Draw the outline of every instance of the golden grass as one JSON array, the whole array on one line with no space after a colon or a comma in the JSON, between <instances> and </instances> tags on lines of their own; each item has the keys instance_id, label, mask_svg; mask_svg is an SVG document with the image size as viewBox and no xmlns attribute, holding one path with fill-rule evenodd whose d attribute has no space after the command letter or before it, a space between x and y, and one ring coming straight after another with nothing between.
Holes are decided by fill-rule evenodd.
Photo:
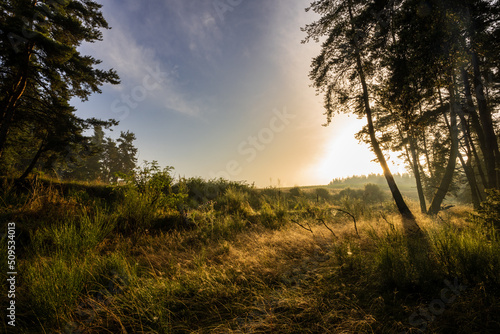
<instances>
[{"instance_id":1,"label":"golden grass","mask_svg":"<svg viewBox=\"0 0 500 334\"><path fill-rule=\"evenodd\" d=\"M187 216L194 221L189 229L162 229L152 226L132 233L91 235L83 233L81 220L74 226L76 233L89 242L72 241L80 254L49 253L56 245L58 225L51 229L49 221L58 220L62 227L73 223L67 216L93 216L85 222L113 223L121 212L98 210L82 204L75 196L63 196L62 191L41 186L28 195L15 213L19 221L32 224L34 241L37 236L43 241L30 247L33 253L20 260L33 278L41 281L24 298L38 303L36 316L40 316L42 325L27 324L28 331L41 328L47 332L116 333L394 333L414 329L407 319L413 311L425 304L422 300L433 297L436 289L431 287L428 292L422 290L423 284L436 284L434 277L442 279L444 271L437 266L449 260L451 270L470 267L471 259L447 259L449 249L474 251L473 256L480 256L480 249L491 253L481 261L495 261L493 248L478 243L484 239L471 233L472 223L466 220L471 209L464 207L454 207L435 217L417 214L418 225L431 236L430 242L440 242L447 236L457 236L456 243L432 245L422 259L434 261L427 266L413 259L404 235L401 218L388 205L368 206L359 201L351 203L356 216L358 235L349 216L331 212L329 203L300 198L290 204L296 208L287 210L272 203L253 208L249 207L249 197L236 191L230 193L235 208L229 211L227 205L217 210L212 206L188 209ZM53 305L65 305L65 311L43 317L44 302L51 293L51 278L42 276L44 264L57 263L81 294L66 301L53 296ZM435 328L450 328L454 322L437 320ZM276 224L263 224L263 215L268 219L275 220ZM488 303L480 296L474 295L474 302ZM447 226L452 226L446 234L440 234ZM461 301L456 305L471 306L467 302ZM162 223L168 223L167 219L159 214ZM34 263L43 258L43 265ZM129 211L138 209L131 204ZM432 269L427 278L426 268ZM83 266L77 270L73 266Z\"/></svg>"}]
</instances>

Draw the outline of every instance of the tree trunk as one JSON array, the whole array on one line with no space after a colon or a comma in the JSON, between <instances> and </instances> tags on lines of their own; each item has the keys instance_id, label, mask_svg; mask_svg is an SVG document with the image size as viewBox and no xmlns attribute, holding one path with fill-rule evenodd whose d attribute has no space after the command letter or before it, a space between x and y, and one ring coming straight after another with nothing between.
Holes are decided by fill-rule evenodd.
<instances>
[{"instance_id":1,"label":"tree trunk","mask_svg":"<svg viewBox=\"0 0 500 334\"><path fill-rule=\"evenodd\" d=\"M451 142L450 155L446 169L440 184L434 196L428 211L429 215L436 215L440 211L442 203L448 191L453 179L458 153L458 131L455 107L456 109L455 92L453 78L449 78L452 82L449 87L450 99L450 118L451 116L450 132ZM444 116L448 123L446 114Z\"/></svg>"},{"instance_id":2,"label":"tree trunk","mask_svg":"<svg viewBox=\"0 0 500 334\"><path fill-rule=\"evenodd\" d=\"M369 98L365 75L361 58L361 52L356 37L356 28L354 24L352 9L352 0L348 0L348 8L353 36L352 43L353 43L356 60L356 67L362 86L364 107L366 114L370 139L372 148L382 168L385 177L399 211L403 218L403 227L406 233L410 235L421 232L420 228L416 222L415 218L411 211L406 204L399 190L378 142L377 138L376 138Z\"/></svg>"},{"instance_id":3,"label":"tree trunk","mask_svg":"<svg viewBox=\"0 0 500 334\"><path fill-rule=\"evenodd\" d=\"M469 75L463 66L461 72L462 78L464 85L464 91L467 103L467 113L470 117L472 127L476 134L479 144L480 149L483 154L487 151L485 136L473 101L471 88L469 80ZM488 188L488 182L483 172L482 161L477 157L477 153L474 142L471 135L469 130L469 140L475 156L483 185L486 188Z\"/></svg>"},{"instance_id":4,"label":"tree trunk","mask_svg":"<svg viewBox=\"0 0 500 334\"><path fill-rule=\"evenodd\" d=\"M491 114L488 109L482 81L477 53L473 50L472 55L472 62L474 75L473 80L477 103L478 104L479 116L484 134L485 146L485 150L483 154L485 162L488 179L488 188L498 188L498 181L497 170L500 166L500 154L498 144L493 125Z\"/></svg>"},{"instance_id":5,"label":"tree trunk","mask_svg":"<svg viewBox=\"0 0 500 334\"><path fill-rule=\"evenodd\" d=\"M474 143L470 132L470 128L463 112L459 112L459 116L462 127L463 136L467 153L467 162L465 162L461 154L458 155L465 172L469 185L471 189L472 199L475 209L479 209L479 204L482 200L481 192L480 192L473 166L473 161L475 150ZM482 169L478 160L478 167L480 172L482 173Z\"/></svg>"},{"instance_id":6,"label":"tree trunk","mask_svg":"<svg viewBox=\"0 0 500 334\"><path fill-rule=\"evenodd\" d=\"M11 88L7 89L6 95L2 101L1 106L0 114L2 117L0 120L0 157L2 156L7 139L8 133L14 117L16 104L24 93L28 82L28 73L29 64L33 50L34 44L32 43L27 46L26 52L24 56L26 58L24 66L16 76L17 76L13 81Z\"/></svg>"},{"instance_id":7,"label":"tree trunk","mask_svg":"<svg viewBox=\"0 0 500 334\"><path fill-rule=\"evenodd\" d=\"M421 179L418 161L417 147L415 143L415 139L413 135L413 131L411 131L411 135L409 139L412 158L413 172L416 179L416 183L419 200L421 210L422 214L427 212L427 207Z\"/></svg>"},{"instance_id":8,"label":"tree trunk","mask_svg":"<svg viewBox=\"0 0 500 334\"><path fill-rule=\"evenodd\" d=\"M470 121L478 139L481 152L486 152L486 146L483 132L476 109L473 102L471 90L469 81L469 77L467 72L462 66L461 72L464 85L464 90L466 98L467 104L467 113L469 116ZM468 146L472 155L477 163L477 169L481 179L482 184L484 188L488 188L488 181L484 173L482 163L482 159L480 159L471 132L470 127L465 128L467 124L464 114L459 114L461 120L464 125L464 131L466 138L466 142L468 142ZM481 199L481 194L479 191L478 194Z\"/></svg>"},{"instance_id":9,"label":"tree trunk","mask_svg":"<svg viewBox=\"0 0 500 334\"><path fill-rule=\"evenodd\" d=\"M481 202L478 195L478 189L475 177L474 177L472 168L471 167L468 162L465 162L461 154L459 152L458 156L465 173L468 180L469 186L471 191L471 195L473 204L475 210L478 210L480 207L480 202Z\"/></svg>"},{"instance_id":10,"label":"tree trunk","mask_svg":"<svg viewBox=\"0 0 500 334\"><path fill-rule=\"evenodd\" d=\"M2 107L2 113L3 117L0 126L0 157L2 156L5 146L7 140L7 136L14 117L15 108L17 103L24 92L27 84L27 78L23 76L15 87L14 91L8 96L6 96Z\"/></svg>"},{"instance_id":11,"label":"tree trunk","mask_svg":"<svg viewBox=\"0 0 500 334\"><path fill-rule=\"evenodd\" d=\"M423 128L421 133L422 137L423 148L424 150L423 152L425 157L427 166L428 166L428 170L430 178L433 179L434 177L433 169L431 168L431 164L430 159L425 130L425 128ZM421 103L419 100L419 106L420 116L423 116L423 112ZM424 171L422 168L422 175L426 176ZM424 211L427 212L427 210Z\"/></svg>"},{"instance_id":12,"label":"tree trunk","mask_svg":"<svg viewBox=\"0 0 500 334\"><path fill-rule=\"evenodd\" d=\"M37 152L32 160L30 164L25 171L18 179L18 181L22 181L31 173L35 166L45 149L45 143L43 140Z\"/></svg>"}]
</instances>

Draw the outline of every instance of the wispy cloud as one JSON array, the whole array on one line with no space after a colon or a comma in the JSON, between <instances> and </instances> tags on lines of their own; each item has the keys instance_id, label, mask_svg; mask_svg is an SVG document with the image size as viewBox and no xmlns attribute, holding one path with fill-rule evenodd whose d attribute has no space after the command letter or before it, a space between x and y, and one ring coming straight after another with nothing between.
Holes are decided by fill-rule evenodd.
<instances>
[{"instance_id":1,"label":"wispy cloud","mask_svg":"<svg viewBox=\"0 0 500 334\"><path fill-rule=\"evenodd\" d=\"M125 26L123 21L116 20L108 16L108 20L113 29L104 32L104 41L97 44L87 44L82 47L82 52L90 54L103 61L103 67L115 69L121 78L121 84L112 88L118 93L127 94L137 87L141 86L147 76L151 76L152 69L160 74L162 80L156 80L155 89L148 89L148 102L163 107L167 110L187 115L194 116L200 115L203 103L198 96L193 96L189 89L184 89L189 79L180 77L179 69L186 64L178 65L164 58L161 47L156 47L144 45L136 33L132 32L132 27ZM194 35L190 46L196 51L201 47L195 42L202 38L201 27L190 28L189 35ZM203 24L211 24L212 19L207 16ZM168 45L169 40L164 42Z\"/></svg>"},{"instance_id":2,"label":"wispy cloud","mask_svg":"<svg viewBox=\"0 0 500 334\"><path fill-rule=\"evenodd\" d=\"M212 6L210 1L197 1L197 2L181 0L171 0L168 4L164 4L164 12L167 10L171 12L169 26L172 32L170 39L170 43L182 44L189 49L191 57L211 63L214 63L214 58L221 55L221 51L219 46L223 38L219 23L215 18Z\"/></svg>"}]
</instances>

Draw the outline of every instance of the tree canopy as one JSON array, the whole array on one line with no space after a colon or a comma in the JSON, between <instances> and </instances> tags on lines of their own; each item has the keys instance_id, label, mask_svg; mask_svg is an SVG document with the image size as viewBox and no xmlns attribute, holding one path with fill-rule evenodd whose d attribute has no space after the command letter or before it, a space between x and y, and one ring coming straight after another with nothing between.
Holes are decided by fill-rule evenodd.
<instances>
[{"instance_id":1,"label":"tree canopy","mask_svg":"<svg viewBox=\"0 0 500 334\"><path fill-rule=\"evenodd\" d=\"M100 86L106 83L119 84L119 78L114 70L104 70L98 67L100 61L88 55L82 55L77 48L84 42L90 43L102 40L102 30L109 27L100 10L102 5L90 0L12 0L0 2L0 148L1 170L3 174L27 168L23 176L30 172L42 156L48 165L63 158L78 146L86 146L90 137L83 135L84 131L96 125L107 127L117 124L114 120L80 119L75 114L75 110L70 104L71 98L79 98L85 101L93 93L101 93ZM30 143L29 148L22 148L26 142ZM31 161L26 168L25 161Z\"/></svg>"},{"instance_id":2,"label":"tree canopy","mask_svg":"<svg viewBox=\"0 0 500 334\"><path fill-rule=\"evenodd\" d=\"M416 180L422 211L432 214L439 212L445 196L460 189L460 184L466 184L472 201L477 207L484 198L484 189L499 188L500 156L498 148L498 127L494 116L498 109L498 65L500 8L498 1L480 0L453 1L449 0L374 0L370 1L348 0L323 0L312 2L308 9L320 14L320 19L304 27L307 36L304 42L314 41L322 43L321 53L312 60L310 76L314 86L324 97L324 105L328 125L336 113L347 111L367 118L367 126L358 133L358 138L370 144L383 170L396 202L403 216L411 216L398 194L397 187L388 169L383 151L392 150L400 153Z\"/></svg>"}]
</instances>

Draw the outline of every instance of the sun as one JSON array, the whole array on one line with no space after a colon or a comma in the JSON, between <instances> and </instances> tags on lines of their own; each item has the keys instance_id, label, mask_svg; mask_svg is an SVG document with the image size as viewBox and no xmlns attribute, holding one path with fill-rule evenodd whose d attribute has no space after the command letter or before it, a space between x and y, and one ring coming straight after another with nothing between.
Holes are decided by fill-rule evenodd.
<instances>
[{"instance_id":1,"label":"sun","mask_svg":"<svg viewBox=\"0 0 500 334\"><path fill-rule=\"evenodd\" d=\"M375 156L367 144L361 143L356 140L354 136L365 124L364 119L358 119L339 114L328 128L331 132L323 149L323 156L319 162L314 166L311 171L316 177L318 184L328 184L332 179L357 175L382 174L382 167L376 162L374 162ZM389 165L393 173L404 173L404 165L401 160L397 158L397 154L390 154Z\"/></svg>"}]
</instances>

